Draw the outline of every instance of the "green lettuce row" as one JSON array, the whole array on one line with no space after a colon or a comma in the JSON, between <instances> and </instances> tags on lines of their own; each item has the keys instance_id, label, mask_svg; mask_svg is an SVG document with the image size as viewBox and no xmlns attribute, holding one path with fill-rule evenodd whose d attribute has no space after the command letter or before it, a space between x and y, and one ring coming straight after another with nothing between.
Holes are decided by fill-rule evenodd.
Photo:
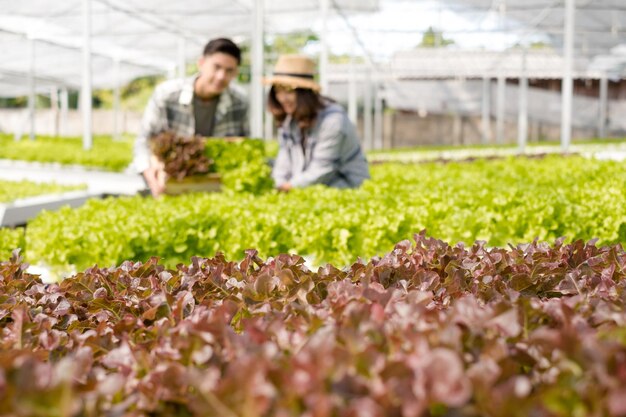
<instances>
[{"instance_id":1,"label":"green lettuce row","mask_svg":"<svg viewBox=\"0 0 626 417\"><path fill-rule=\"evenodd\" d=\"M23 248L25 247L24 234L24 228L0 228L0 259L10 259L13 250L19 248L21 249L23 254Z\"/></svg>"},{"instance_id":2,"label":"green lettuce row","mask_svg":"<svg viewBox=\"0 0 626 417\"><path fill-rule=\"evenodd\" d=\"M75 137L66 138L43 136L37 136L36 140L23 139L15 142L12 135L0 135L0 159L22 160L26 161L48 163L59 163L65 165L83 165L88 167L120 172L124 170L130 163L132 159L132 150L133 140L129 138L114 140L109 136L94 136L93 141L93 146L91 150L84 150L81 138Z\"/></svg>"},{"instance_id":3,"label":"green lettuce row","mask_svg":"<svg viewBox=\"0 0 626 417\"><path fill-rule=\"evenodd\" d=\"M8 181L0 180L0 203L4 203L27 197L49 194L54 194L76 190L85 189L86 185L64 185L53 183L37 183L25 180L19 181Z\"/></svg>"},{"instance_id":4,"label":"green lettuce row","mask_svg":"<svg viewBox=\"0 0 626 417\"><path fill-rule=\"evenodd\" d=\"M234 142L208 139L205 143L205 155L215 162L211 167L213 172L219 172L222 176L223 189L237 193L247 193L260 194L272 190L274 186L271 176L271 169L267 163L268 146L264 141L252 139Z\"/></svg>"},{"instance_id":5,"label":"green lettuce row","mask_svg":"<svg viewBox=\"0 0 626 417\"><path fill-rule=\"evenodd\" d=\"M231 258L240 258L246 248L257 248L262 257L291 251L308 256L314 264L331 263L342 266L351 263L359 256L367 258L390 251L395 242L411 237L413 233L426 228L428 235L450 242L483 240L492 247L536 240L551 242L562 236L568 239L599 239L598 245L626 241L626 167L616 162L590 160L574 157L548 157L542 160L513 159L467 163L405 165L389 164L372 167L373 178L357 190L338 190L317 186L284 194L272 192L258 196L230 192L218 194L192 194L155 200L138 197L90 201L79 209L66 208L54 213L44 213L28 224L26 261L83 268L96 263L101 266L115 265L127 259L144 260L157 255L169 265L188 261L191 256L212 256L219 250Z\"/></svg>"}]
</instances>

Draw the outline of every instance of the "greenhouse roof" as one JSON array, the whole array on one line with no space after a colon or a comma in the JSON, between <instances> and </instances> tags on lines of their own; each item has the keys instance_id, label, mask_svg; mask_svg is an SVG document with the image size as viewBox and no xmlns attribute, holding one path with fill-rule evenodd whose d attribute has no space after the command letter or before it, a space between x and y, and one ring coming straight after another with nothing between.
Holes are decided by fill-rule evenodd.
<instances>
[{"instance_id":1,"label":"greenhouse roof","mask_svg":"<svg viewBox=\"0 0 626 417\"><path fill-rule=\"evenodd\" d=\"M182 61L193 62L208 39L217 36L228 36L240 41L250 38L255 0L187 0L183 2L156 0L89 0L91 12L93 87L109 88L118 83L124 83L140 75L159 74L174 74ZM0 96L22 95L28 93L28 82L31 64L34 70L37 91L44 91L53 85L77 88L80 84L84 22L83 5L86 0L66 0L62 2L51 2L47 0L31 0L24 2L0 0L3 13L0 17L0 51L4 54L0 66ZM558 53L563 44L565 0L451 0L437 5L453 9L457 13L475 16L473 30L496 36L500 34L516 34L521 43L533 36L541 35ZM623 0L576 0L574 51L576 72L604 71L615 77L623 75L626 64L626 5ZM302 22L308 22L307 28L318 27L321 0L265 0L265 33L276 33L302 29ZM342 12L375 12L385 3L395 0L328 0L331 7ZM443 49L438 59L444 65L450 65L449 60L459 61L459 50L447 51ZM482 71L486 62L465 57L469 62L469 72ZM549 58L548 68L554 68L558 58ZM494 27L487 22L495 20L500 22ZM389 30L393 31L394 21L389 21ZM413 57L420 53L410 52Z\"/></svg>"},{"instance_id":2,"label":"greenhouse roof","mask_svg":"<svg viewBox=\"0 0 626 417\"><path fill-rule=\"evenodd\" d=\"M614 75L623 74L626 57L626 2L622 0L575 0L574 27L573 45L575 57L588 57L591 69L607 71ZM484 11L484 20L490 17L502 17L496 32L516 33L522 40L534 34L544 35L550 45L558 50L562 50L564 45L566 13L566 0L451 0L455 4L467 9Z\"/></svg>"},{"instance_id":3,"label":"greenhouse roof","mask_svg":"<svg viewBox=\"0 0 626 417\"><path fill-rule=\"evenodd\" d=\"M250 38L254 5L254 0L217 1L191 0L180 2L145 0L89 0L91 11L91 45L93 77L93 87L110 88L118 81L124 83L140 75L173 73L183 60L187 62L195 61L209 38L220 36L231 37L238 41ZM51 2L47 0L31 0L24 2L0 0L0 50L4 57L0 64L0 96L22 95L28 92L27 78L31 68L30 56L34 57L34 72L38 91L53 85L76 87L80 85L84 26L83 9L84 0L65 0L61 2ZM273 0L265 2L265 33L274 33L300 29L303 21L313 23L319 15L319 0ZM349 12L361 12L377 10L379 0L332 0L335 6ZM117 79L115 61L121 62ZM30 48L29 43L33 44L34 53Z\"/></svg>"},{"instance_id":4,"label":"greenhouse roof","mask_svg":"<svg viewBox=\"0 0 626 417\"><path fill-rule=\"evenodd\" d=\"M417 48L412 50L398 52L393 55L389 62L377 66L373 77L379 80L440 79L467 78L493 78L501 76L508 78L559 79L563 76L563 56L549 49L533 50L512 49L505 51L466 50L455 50L454 53L444 48ZM347 82L353 75L362 80L366 75L369 68L366 64L356 65L352 68L345 64L330 65L331 79L335 82ZM577 57L574 61L574 78L598 79L604 75L601 71L590 69L589 59L585 57Z\"/></svg>"},{"instance_id":5,"label":"greenhouse roof","mask_svg":"<svg viewBox=\"0 0 626 417\"><path fill-rule=\"evenodd\" d=\"M396 53L390 63L390 73L395 79L430 78L474 78L502 76L512 78L526 77L543 79L547 78L560 79L563 74L563 56L551 50L531 50L513 49L505 51L468 51L462 50L451 53L440 48L424 48ZM579 78L598 78L602 75L598 72L589 70L589 58L577 56L574 61L574 77Z\"/></svg>"},{"instance_id":6,"label":"greenhouse roof","mask_svg":"<svg viewBox=\"0 0 626 417\"><path fill-rule=\"evenodd\" d=\"M553 46L562 48L565 19L565 0L453 0L454 3L470 8L483 10L487 13L501 14L507 18L502 21L501 31L514 31L520 34L535 32L543 33L549 37ZM590 56L609 52L611 48L622 43L626 43L626 3L622 0L575 0L575 48L579 54Z\"/></svg>"}]
</instances>

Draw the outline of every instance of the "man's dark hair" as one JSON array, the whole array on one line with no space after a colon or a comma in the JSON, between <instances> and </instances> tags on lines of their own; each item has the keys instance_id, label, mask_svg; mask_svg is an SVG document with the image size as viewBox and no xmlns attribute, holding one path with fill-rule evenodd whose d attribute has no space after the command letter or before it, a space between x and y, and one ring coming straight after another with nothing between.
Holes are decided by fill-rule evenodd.
<instances>
[{"instance_id":1,"label":"man's dark hair","mask_svg":"<svg viewBox=\"0 0 626 417\"><path fill-rule=\"evenodd\" d=\"M241 64L241 51L239 47L231 40L226 38L216 38L208 42L205 47L203 53L204 56L208 56L217 53L222 53L230 55L236 59L238 64Z\"/></svg>"}]
</instances>

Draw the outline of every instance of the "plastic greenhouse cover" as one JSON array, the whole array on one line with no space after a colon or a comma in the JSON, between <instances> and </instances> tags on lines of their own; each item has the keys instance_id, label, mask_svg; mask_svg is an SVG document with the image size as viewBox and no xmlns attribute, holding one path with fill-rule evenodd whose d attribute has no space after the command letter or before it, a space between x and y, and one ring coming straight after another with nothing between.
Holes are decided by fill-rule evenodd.
<instances>
[{"instance_id":1,"label":"plastic greenhouse cover","mask_svg":"<svg viewBox=\"0 0 626 417\"><path fill-rule=\"evenodd\" d=\"M521 34L536 33L544 33L559 49L563 43L565 0L556 1L552 0L451 0L447 3L471 9L484 11L482 18L497 17L502 13L506 19L502 29L506 31L515 31ZM626 43L626 33L623 26L626 21L626 2L622 0L575 0L575 48L577 54L589 57L604 53L608 53L610 49L620 44Z\"/></svg>"},{"instance_id":2,"label":"plastic greenhouse cover","mask_svg":"<svg viewBox=\"0 0 626 417\"><path fill-rule=\"evenodd\" d=\"M225 35L241 42L250 37L255 0L189 0L176 2L161 0L89 0L91 5L92 59L92 83L95 88L107 88L115 86L117 73L121 84L140 75L173 73L181 60L181 45L184 38L184 55L186 62L194 62L208 38ZM0 62L0 96L20 95L28 93L28 75L33 55L37 91L53 85L78 88L81 80L83 29L83 0L66 0L59 2L44 0L30 0L23 2L0 0L0 52L4 58ZM503 17L501 27L485 31L514 33L522 36L539 33L558 48L562 43L564 20L564 0L447 0L441 5L471 15L477 30L483 30L483 22ZM616 52L626 40L623 24L626 20L626 3L622 0L576 0L575 29L575 57L587 57L593 68L619 72L624 70L624 54ZM320 0L265 0L265 31L269 34L303 29L302 22L307 22L307 29L315 27L319 20ZM337 7L347 13L375 12L385 0L328 0L332 7ZM29 50L29 39L33 39L34 53ZM119 68L114 65L117 59L120 63Z\"/></svg>"},{"instance_id":3,"label":"plastic greenhouse cover","mask_svg":"<svg viewBox=\"0 0 626 417\"><path fill-rule=\"evenodd\" d=\"M202 0L189 0L176 2L157 0L90 0L91 10L92 85L96 88L111 88L118 79L121 84L140 75L173 72L181 59L181 43L184 43L184 55L187 62L191 62L197 58L208 39L218 36L231 37L238 41L249 38L255 0L218 1ZM59 2L44 0L31 0L24 2L0 0L0 52L3 56L0 66L0 77L28 78L32 56L36 83L53 84L77 88L81 81L83 30L83 0L66 0ZM319 17L319 0L273 0L265 2L265 27L267 33L288 31L302 28L302 21L312 23ZM371 12L378 8L379 0L328 0L347 12ZM24 81L19 85L0 89L0 96L22 95L28 93L28 82ZM29 48L30 39L34 45L34 53ZM118 70L115 66L116 61L121 62Z\"/></svg>"}]
</instances>

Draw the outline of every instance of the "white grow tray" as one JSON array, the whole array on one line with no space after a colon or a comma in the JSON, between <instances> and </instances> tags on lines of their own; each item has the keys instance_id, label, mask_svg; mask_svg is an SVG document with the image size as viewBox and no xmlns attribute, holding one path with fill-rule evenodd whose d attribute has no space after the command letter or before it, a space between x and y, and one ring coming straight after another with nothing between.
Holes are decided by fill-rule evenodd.
<instances>
[{"instance_id":1,"label":"white grow tray","mask_svg":"<svg viewBox=\"0 0 626 417\"><path fill-rule=\"evenodd\" d=\"M83 191L74 191L56 194L50 194L18 199L8 203L0 203L0 226L14 226L26 223L29 219L34 218L37 214L43 210L55 210L63 206L68 205L71 207L77 207L81 205L89 198L102 198L103 194L98 192Z\"/></svg>"}]
</instances>

